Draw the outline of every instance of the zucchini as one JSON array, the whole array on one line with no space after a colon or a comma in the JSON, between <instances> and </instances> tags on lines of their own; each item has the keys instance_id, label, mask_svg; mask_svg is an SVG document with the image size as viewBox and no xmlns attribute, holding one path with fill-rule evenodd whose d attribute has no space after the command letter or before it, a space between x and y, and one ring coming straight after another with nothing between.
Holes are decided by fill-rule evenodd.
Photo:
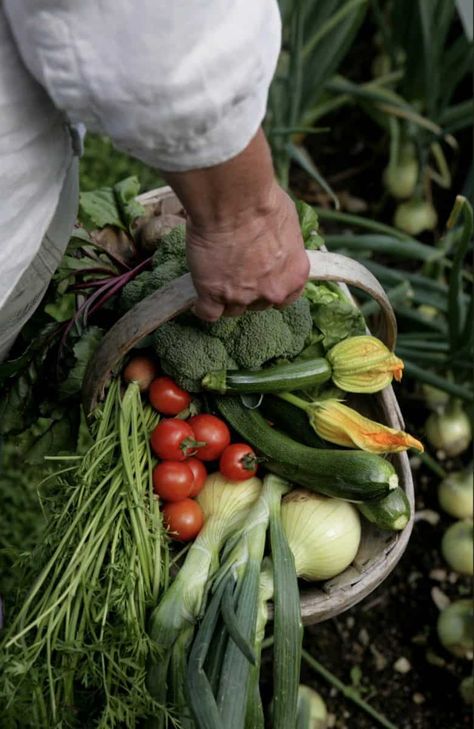
<instances>
[{"instance_id":1,"label":"zucchini","mask_svg":"<svg viewBox=\"0 0 474 729\"><path fill-rule=\"evenodd\" d=\"M308 419L306 412L277 396L265 395L260 406L260 411L270 422L274 423L276 427L298 442L316 448L325 448L326 444L319 437L310 425Z\"/></svg>"},{"instance_id":2,"label":"zucchini","mask_svg":"<svg viewBox=\"0 0 474 729\"><path fill-rule=\"evenodd\" d=\"M309 489L326 495L353 501L364 501L383 497L398 485L398 478L392 465L380 456L361 451L347 450L320 450L300 444L288 436L273 429L258 410L250 410L243 405L239 398L225 397L216 397L216 405L221 414L234 429L269 460L265 465L268 470Z\"/></svg>"},{"instance_id":3,"label":"zucchini","mask_svg":"<svg viewBox=\"0 0 474 729\"><path fill-rule=\"evenodd\" d=\"M401 487L397 487L381 498L357 505L359 510L366 519L381 529L395 531L404 529L411 517L411 508L407 497L404 491Z\"/></svg>"},{"instance_id":4,"label":"zucchini","mask_svg":"<svg viewBox=\"0 0 474 729\"><path fill-rule=\"evenodd\" d=\"M204 389L218 392L222 394L231 393L262 393L297 390L323 383L331 378L332 371L329 362L322 357L317 359L278 364L259 370L220 370L208 373L203 379L201 384Z\"/></svg>"}]
</instances>

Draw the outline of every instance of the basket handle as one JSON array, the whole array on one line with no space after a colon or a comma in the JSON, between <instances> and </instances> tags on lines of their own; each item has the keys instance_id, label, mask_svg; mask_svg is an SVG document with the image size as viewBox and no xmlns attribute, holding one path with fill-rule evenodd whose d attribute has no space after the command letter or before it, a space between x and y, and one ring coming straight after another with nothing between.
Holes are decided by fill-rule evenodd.
<instances>
[{"instance_id":1,"label":"basket handle","mask_svg":"<svg viewBox=\"0 0 474 729\"><path fill-rule=\"evenodd\" d=\"M189 309L197 296L190 273L180 277L148 296L137 304L115 323L105 335L88 365L85 373L82 393L83 403L86 414L90 414L101 400L113 370L118 367L124 356L145 337L167 321ZM396 321L392 307L382 287L374 276L361 264L342 255L323 251L307 251L310 262L309 280L344 282L364 290L378 302L384 315L385 332L381 335L388 347L393 349L396 338Z\"/></svg>"}]
</instances>

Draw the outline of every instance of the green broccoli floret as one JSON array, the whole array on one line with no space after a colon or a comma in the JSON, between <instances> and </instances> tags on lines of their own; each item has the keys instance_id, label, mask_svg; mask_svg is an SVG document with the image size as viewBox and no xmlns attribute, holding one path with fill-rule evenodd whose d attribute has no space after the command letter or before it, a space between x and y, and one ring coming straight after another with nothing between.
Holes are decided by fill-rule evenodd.
<instances>
[{"instance_id":1,"label":"green broccoli floret","mask_svg":"<svg viewBox=\"0 0 474 729\"><path fill-rule=\"evenodd\" d=\"M149 288L152 272L150 271L145 271L140 274L127 283L123 288L120 295L119 306L122 311L127 311L144 298L150 293Z\"/></svg>"},{"instance_id":2,"label":"green broccoli floret","mask_svg":"<svg viewBox=\"0 0 474 729\"><path fill-rule=\"evenodd\" d=\"M169 283L183 274L187 271L187 266L178 260L169 259L155 268L151 273L151 275L147 289L149 289L146 293L150 293Z\"/></svg>"},{"instance_id":3,"label":"green broccoli floret","mask_svg":"<svg viewBox=\"0 0 474 729\"><path fill-rule=\"evenodd\" d=\"M239 324L239 317L223 317L215 322L210 323L201 321L196 318L196 322L198 322L203 330L212 336L216 337L221 340L224 344L228 341L231 340L234 335Z\"/></svg>"},{"instance_id":4,"label":"green broccoli floret","mask_svg":"<svg viewBox=\"0 0 474 729\"><path fill-rule=\"evenodd\" d=\"M227 343L227 350L242 369L256 369L262 366L265 362L281 355L292 348L293 336L289 327L283 320L281 313L275 309L269 309L264 311L256 312L249 311L243 314L239 319L235 335Z\"/></svg>"},{"instance_id":5,"label":"green broccoli floret","mask_svg":"<svg viewBox=\"0 0 474 729\"><path fill-rule=\"evenodd\" d=\"M198 329L174 320L164 324L157 329L153 336L153 345L155 350L160 358L162 368L177 381L180 386L191 392L198 392L201 388L200 383L206 373L218 369L235 368L236 364L229 356L222 342L218 339Z\"/></svg>"},{"instance_id":6,"label":"green broccoli floret","mask_svg":"<svg viewBox=\"0 0 474 729\"><path fill-rule=\"evenodd\" d=\"M179 225L164 236L163 237L152 259L152 264L154 268L161 265L170 260L186 264L186 246L185 225Z\"/></svg>"},{"instance_id":7,"label":"green broccoli floret","mask_svg":"<svg viewBox=\"0 0 474 729\"><path fill-rule=\"evenodd\" d=\"M280 312L284 322L288 325L292 333L292 346L282 355L290 358L299 354L306 344L309 336L311 334L313 321L312 320L310 303L306 298L301 297Z\"/></svg>"}]
</instances>

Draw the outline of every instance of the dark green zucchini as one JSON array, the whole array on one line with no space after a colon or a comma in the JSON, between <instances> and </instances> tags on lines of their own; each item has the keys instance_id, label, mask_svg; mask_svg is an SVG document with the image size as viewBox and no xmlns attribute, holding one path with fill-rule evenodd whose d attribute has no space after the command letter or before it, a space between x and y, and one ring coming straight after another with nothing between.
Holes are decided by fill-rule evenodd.
<instances>
[{"instance_id":1,"label":"dark green zucchini","mask_svg":"<svg viewBox=\"0 0 474 729\"><path fill-rule=\"evenodd\" d=\"M298 442L311 447L318 448L326 448L327 444L318 436L309 424L307 413L286 401L280 398L269 394L264 397L259 409L262 414L279 429Z\"/></svg>"},{"instance_id":2,"label":"dark green zucchini","mask_svg":"<svg viewBox=\"0 0 474 729\"><path fill-rule=\"evenodd\" d=\"M381 498L358 504L359 510L366 519L381 529L386 530L395 531L404 529L410 519L411 513L410 505L407 497L404 491L401 487L397 487Z\"/></svg>"},{"instance_id":3,"label":"dark green zucchini","mask_svg":"<svg viewBox=\"0 0 474 729\"><path fill-rule=\"evenodd\" d=\"M332 371L329 362L322 357L317 359L278 364L258 370L221 370L208 373L203 379L201 384L204 389L221 393L264 393L297 390L323 383L330 379Z\"/></svg>"},{"instance_id":4,"label":"dark green zucchini","mask_svg":"<svg viewBox=\"0 0 474 729\"><path fill-rule=\"evenodd\" d=\"M331 496L353 501L363 501L380 498L398 485L398 478L392 465L380 456L361 451L347 450L320 450L300 444L288 436L272 428L259 411L245 408L239 398L225 397L216 397L216 405L221 414L236 431L267 458L266 468L291 481L312 490Z\"/></svg>"}]
</instances>

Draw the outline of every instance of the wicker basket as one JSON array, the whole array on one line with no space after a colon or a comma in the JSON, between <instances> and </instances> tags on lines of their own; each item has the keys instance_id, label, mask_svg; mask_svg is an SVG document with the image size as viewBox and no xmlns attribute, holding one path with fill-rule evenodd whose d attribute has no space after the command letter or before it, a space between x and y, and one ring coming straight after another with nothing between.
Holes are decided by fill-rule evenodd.
<instances>
[{"instance_id":1,"label":"wicker basket","mask_svg":"<svg viewBox=\"0 0 474 729\"><path fill-rule=\"evenodd\" d=\"M412 518L402 532L382 532L363 520L361 544L352 565L334 579L321 583L301 587L301 610L303 622L309 624L320 622L347 610L375 590L394 568L406 548L413 525L414 489L407 453L394 454L391 459L412 507ZM103 397L106 386L112 374L119 370L123 358L137 343L163 323L188 309L197 296L189 273L149 296L124 315L106 334L88 367L84 380L83 397L85 412L90 414ZM347 290L346 283L367 291L379 304L383 314L383 330L379 335L391 349L395 346L396 324L392 308L381 286L371 273L360 264L344 256L324 251L310 251L310 279L337 281ZM392 387L387 387L380 393L364 400L370 400L372 414L387 425L399 429L405 427ZM141 196L137 199L147 208L156 211L158 206L162 213L177 214L179 205L170 188L164 187Z\"/></svg>"}]
</instances>

